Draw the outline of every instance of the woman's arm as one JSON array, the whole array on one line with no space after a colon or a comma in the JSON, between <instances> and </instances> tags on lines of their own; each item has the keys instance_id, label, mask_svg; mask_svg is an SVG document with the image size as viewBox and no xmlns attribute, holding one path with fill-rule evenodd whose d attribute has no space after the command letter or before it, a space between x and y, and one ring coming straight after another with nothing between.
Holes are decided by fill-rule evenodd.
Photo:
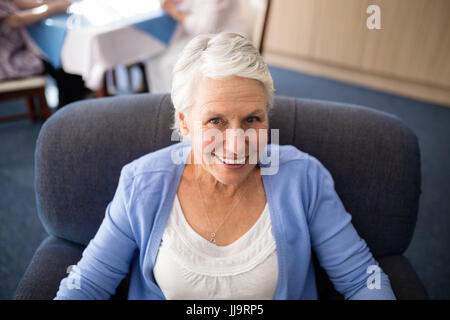
<instances>
[{"instance_id":1,"label":"woman's arm","mask_svg":"<svg viewBox=\"0 0 450 320\"><path fill-rule=\"evenodd\" d=\"M127 165L122 170L117 189L113 199L107 207L105 217L99 229L84 251L81 260L71 270L70 274L61 281L55 300L107 300L115 291L117 287L129 271L129 267L137 251L137 246L129 217L129 212L130 198L133 181L133 176L127 170Z\"/></svg>"},{"instance_id":2,"label":"woman's arm","mask_svg":"<svg viewBox=\"0 0 450 320\"><path fill-rule=\"evenodd\" d=\"M176 5L176 3L181 1L175 0L161 0L161 6L166 13L182 24L187 33L193 36L200 34L214 33L216 31L222 6L224 8L224 3L218 0L209 0L197 1L195 7L190 8L189 12L180 11ZM231 2L235 0L227 0Z\"/></svg>"},{"instance_id":3,"label":"woman's arm","mask_svg":"<svg viewBox=\"0 0 450 320\"><path fill-rule=\"evenodd\" d=\"M318 258L320 265L324 268L335 287L346 299L375 300L391 300L396 298L392 290L388 277L382 270L372 255L366 243L358 234L351 222L351 215L345 209L334 188L334 182L328 170L316 159L311 157L308 173L309 190L312 190L308 212L308 221L312 247Z\"/></svg>"},{"instance_id":4,"label":"woman's arm","mask_svg":"<svg viewBox=\"0 0 450 320\"><path fill-rule=\"evenodd\" d=\"M61 14L66 12L71 3L71 0L55 0L46 4L40 5L36 7L29 9L13 13L6 17L3 21L9 25L13 27L22 27L27 26L57 14Z\"/></svg>"},{"instance_id":5,"label":"woman's arm","mask_svg":"<svg viewBox=\"0 0 450 320\"><path fill-rule=\"evenodd\" d=\"M161 6L164 11L179 23L183 23L185 18L187 14L178 9L176 5L177 2L175 2L172 0L161 0Z\"/></svg>"},{"instance_id":6,"label":"woman's arm","mask_svg":"<svg viewBox=\"0 0 450 320\"><path fill-rule=\"evenodd\" d=\"M35 8L42 5L46 4L49 2L46 0L14 0L13 3L17 8L22 10L26 9L30 9Z\"/></svg>"}]
</instances>

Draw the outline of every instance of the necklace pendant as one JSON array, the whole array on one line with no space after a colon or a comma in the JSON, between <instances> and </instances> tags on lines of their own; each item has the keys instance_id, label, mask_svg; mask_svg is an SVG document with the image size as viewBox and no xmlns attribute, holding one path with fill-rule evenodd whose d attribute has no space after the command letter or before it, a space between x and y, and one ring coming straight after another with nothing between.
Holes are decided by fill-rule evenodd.
<instances>
[{"instance_id":1,"label":"necklace pendant","mask_svg":"<svg viewBox=\"0 0 450 320\"><path fill-rule=\"evenodd\" d=\"M215 233L211 233L211 237L210 242L214 244L216 244L215 235Z\"/></svg>"}]
</instances>

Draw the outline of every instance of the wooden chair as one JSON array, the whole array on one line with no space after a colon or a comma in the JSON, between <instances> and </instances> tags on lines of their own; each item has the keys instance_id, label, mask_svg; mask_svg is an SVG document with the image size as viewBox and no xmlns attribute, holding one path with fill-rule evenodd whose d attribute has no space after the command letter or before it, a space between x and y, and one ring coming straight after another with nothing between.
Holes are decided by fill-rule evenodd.
<instances>
[{"instance_id":1,"label":"wooden chair","mask_svg":"<svg viewBox=\"0 0 450 320\"><path fill-rule=\"evenodd\" d=\"M271 0L240 0L240 4L242 15L246 23L249 36L249 38L252 42L256 48L258 48L261 55L263 54L265 34L266 32L266 28L270 10Z\"/></svg>"},{"instance_id":2,"label":"wooden chair","mask_svg":"<svg viewBox=\"0 0 450 320\"><path fill-rule=\"evenodd\" d=\"M0 101L22 98L26 100L27 112L25 113L11 115L0 117L0 122L3 122L17 120L25 118L29 118L32 123L38 118L42 119L44 121L50 117L51 113L46 100L45 94L46 76L34 76L26 78L12 80L0 81ZM35 107L34 98L38 98L40 105L40 110L38 113Z\"/></svg>"},{"instance_id":3,"label":"wooden chair","mask_svg":"<svg viewBox=\"0 0 450 320\"><path fill-rule=\"evenodd\" d=\"M143 62L138 62L133 64L127 65L125 67L127 74L127 79L131 94L132 93L138 93L149 92L149 87L145 69L145 66ZM102 81L102 85L95 93L98 98L110 96L114 96L117 90L117 85L116 68L114 68L105 72ZM142 78L140 85L137 89L133 88L133 84L131 74L131 69L138 68L141 74ZM111 85L110 87L108 83L109 78Z\"/></svg>"}]
</instances>

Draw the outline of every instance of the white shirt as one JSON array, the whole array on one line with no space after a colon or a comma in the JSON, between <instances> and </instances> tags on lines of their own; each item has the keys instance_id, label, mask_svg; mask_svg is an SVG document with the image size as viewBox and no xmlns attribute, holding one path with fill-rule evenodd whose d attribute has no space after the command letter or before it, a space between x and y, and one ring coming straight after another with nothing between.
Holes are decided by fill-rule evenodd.
<instances>
[{"instance_id":1,"label":"white shirt","mask_svg":"<svg viewBox=\"0 0 450 320\"><path fill-rule=\"evenodd\" d=\"M250 230L230 245L224 246L216 246L195 232L185 219L178 198L176 197L164 232L153 272L156 281L167 299L189 299L193 300L212 299L261 300L273 299L278 277L278 265L275 241L273 236L269 210L267 204L257 221Z\"/></svg>"}]
</instances>

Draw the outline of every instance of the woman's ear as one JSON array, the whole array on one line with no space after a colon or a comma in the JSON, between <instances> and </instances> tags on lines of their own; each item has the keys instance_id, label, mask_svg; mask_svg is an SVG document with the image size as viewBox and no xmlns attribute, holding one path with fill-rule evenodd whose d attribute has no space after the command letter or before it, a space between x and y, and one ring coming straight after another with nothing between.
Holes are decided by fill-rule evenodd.
<instances>
[{"instance_id":1,"label":"woman's ear","mask_svg":"<svg viewBox=\"0 0 450 320\"><path fill-rule=\"evenodd\" d=\"M189 133L189 129L187 125L187 121L186 117L182 112L178 112L178 117L180 124L180 130L183 135L188 135Z\"/></svg>"}]
</instances>

